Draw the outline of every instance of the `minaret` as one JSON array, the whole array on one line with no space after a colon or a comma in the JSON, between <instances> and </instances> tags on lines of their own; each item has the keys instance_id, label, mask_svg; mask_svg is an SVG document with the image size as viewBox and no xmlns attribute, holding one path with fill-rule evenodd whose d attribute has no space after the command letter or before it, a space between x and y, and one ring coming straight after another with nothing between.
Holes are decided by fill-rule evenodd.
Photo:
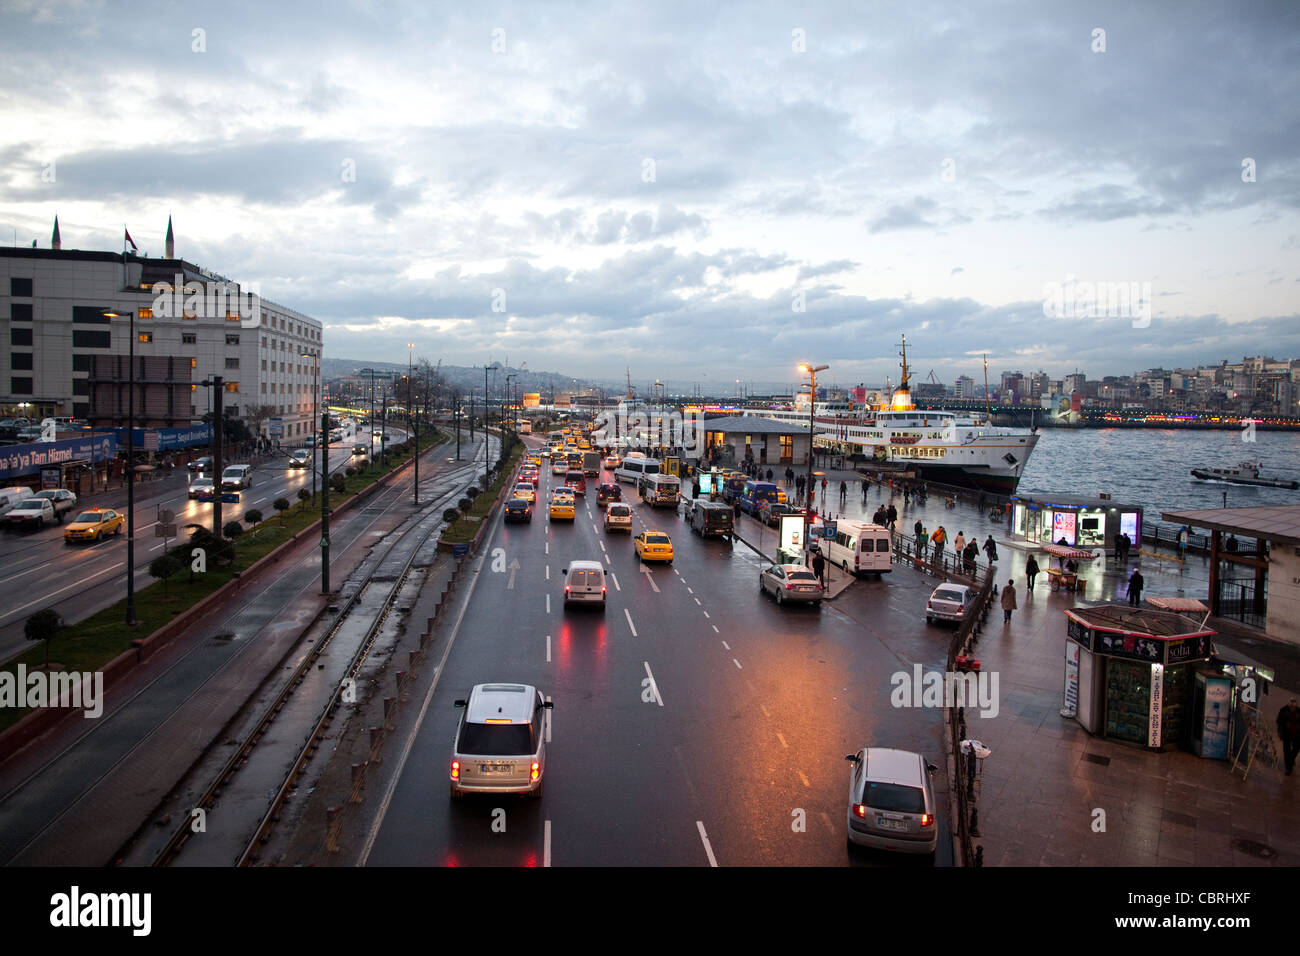
<instances>
[{"instance_id":1,"label":"minaret","mask_svg":"<svg viewBox=\"0 0 1300 956\"><path fill-rule=\"evenodd\" d=\"M61 250L61 238L58 223L58 218L56 213L51 240L51 249L56 250Z\"/></svg>"},{"instance_id":2,"label":"minaret","mask_svg":"<svg viewBox=\"0 0 1300 956\"><path fill-rule=\"evenodd\" d=\"M170 259L174 259L174 239L171 216L169 213L168 225L165 240L165 258Z\"/></svg>"}]
</instances>

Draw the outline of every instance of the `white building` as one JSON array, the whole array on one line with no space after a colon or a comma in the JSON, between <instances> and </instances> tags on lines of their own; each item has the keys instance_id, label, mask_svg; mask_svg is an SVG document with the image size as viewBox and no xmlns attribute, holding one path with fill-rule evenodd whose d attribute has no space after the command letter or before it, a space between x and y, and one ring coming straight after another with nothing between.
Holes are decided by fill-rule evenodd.
<instances>
[{"instance_id":1,"label":"white building","mask_svg":"<svg viewBox=\"0 0 1300 956\"><path fill-rule=\"evenodd\" d=\"M201 419L212 407L211 389L198 384L213 376L223 377L225 413L253 423L255 406L270 406L259 430L266 436L271 416L283 419L283 442L293 444L310 434L313 404L313 367L322 350L323 325L317 320L251 294L248 289L173 255L169 223L166 258L148 258L132 254L62 249L56 225L51 249L0 248L0 334L8 347L0 358L0 412L4 415L90 417L90 369L96 355L128 355L130 315L134 315L136 355L190 359L191 406L155 410L152 419L139 408L138 427L180 425Z\"/></svg>"}]
</instances>

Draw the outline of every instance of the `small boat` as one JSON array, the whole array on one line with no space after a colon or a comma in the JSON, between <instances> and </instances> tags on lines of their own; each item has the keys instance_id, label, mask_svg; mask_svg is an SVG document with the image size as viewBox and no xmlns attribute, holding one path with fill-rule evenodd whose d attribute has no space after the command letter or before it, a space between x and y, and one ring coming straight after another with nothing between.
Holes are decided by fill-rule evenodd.
<instances>
[{"instance_id":1,"label":"small boat","mask_svg":"<svg viewBox=\"0 0 1300 956\"><path fill-rule=\"evenodd\" d=\"M1195 468L1190 471L1193 477L1202 480L1213 480L1250 485L1282 488L1293 490L1300 488L1300 483L1294 480L1260 477L1260 465L1255 462L1244 462L1234 467L1226 468Z\"/></svg>"}]
</instances>

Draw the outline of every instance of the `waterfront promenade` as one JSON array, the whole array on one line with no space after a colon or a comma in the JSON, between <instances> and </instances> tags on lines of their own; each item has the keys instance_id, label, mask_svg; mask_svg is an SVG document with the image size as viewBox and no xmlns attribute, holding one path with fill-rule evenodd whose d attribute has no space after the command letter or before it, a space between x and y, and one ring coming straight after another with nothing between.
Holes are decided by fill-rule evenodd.
<instances>
[{"instance_id":1,"label":"waterfront promenade","mask_svg":"<svg viewBox=\"0 0 1300 956\"><path fill-rule=\"evenodd\" d=\"M968 717L969 733L991 748L977 783L978 826L984 866L1217 866L1300 865L1300 775L1285 777L1279 768L1256 763L1245 780L1224 761L1204 759L1177 748L1158 753L1129 744L1091 736L1072 719L1062 717L1066 609L1076 604L1127 603L1127 579L1136 565L1147 579L1143 597L1180 595L1205 600L1208 583L1208 559L1192 554L1181 565L1169 560L1169 552L1131 554L1124 567L1114 560L1082 562L1079 573L1088 583L1084 594L1050 591L1044 574L1027 594L1024 569L1029 550L1008 546L1005 522L992 522L964 500L948 510L941 495L931 493L925 506L904 505L902 493L872 482L864 505L859 474L828 469L829 514L869 521L878 504L892 502L899 509L898 530L908 536L918 516L928 531L943 523L951 541L960 530L982 543L990 532L998 546L997 585L1015 579L1019 608L1005 627L996 600L976 651L984 670L1000 674L1000 706L996 718ZM1224 633L1215 641L1218 648L1240 651L1275 670L1277 681L1260 701L1263 724L1272 731L1279 708L1300 690L1300 648ZM758 522L742 517L738 531L745 540L757 539ZM841 510L838 491L841 478L851 486ZM834 594L849 583L831 581Z\"/></svg>"}]
</instances>

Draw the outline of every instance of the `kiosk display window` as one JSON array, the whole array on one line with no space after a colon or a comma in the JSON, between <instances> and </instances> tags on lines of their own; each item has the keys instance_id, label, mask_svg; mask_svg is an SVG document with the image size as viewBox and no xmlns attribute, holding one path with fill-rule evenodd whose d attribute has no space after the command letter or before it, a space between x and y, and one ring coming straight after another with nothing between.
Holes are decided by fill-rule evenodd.
<instances>
[{"instance_id":1,"label":"kiosk display window","mask_svg":"<svg viewBox=\"0 0 1300 956\"><path fill-rule=\"evenodd\" d=\"M1192 704L1193 669L1189 666L1166 667L1164 678L1164 693L1161 735L1164 742L1181 746L1185 746L1190 735L1189 715Z\"/></svg>"},{"instance_id":2,"label":"kiosk display window","mask_svg":"<svg viewBox=\"0 0 1300 956\"><path fill-rule=\"evenodd\" d=\"M1112 659L1108 661L1106 681L1106 736L1144 745L1148 743L1150 704L1151 667L1147 664Z\"/></svg>"}]
</instances>

